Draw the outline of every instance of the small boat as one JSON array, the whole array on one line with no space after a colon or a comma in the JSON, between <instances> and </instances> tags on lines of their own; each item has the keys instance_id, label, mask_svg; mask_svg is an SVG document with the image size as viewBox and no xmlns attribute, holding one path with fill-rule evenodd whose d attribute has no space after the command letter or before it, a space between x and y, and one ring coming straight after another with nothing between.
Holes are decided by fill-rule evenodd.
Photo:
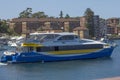
<instances>
[{"instance_id":1,"label":"small boat","mask_svg":"<svg viewBox=\"0 0 120 80\"><path fill-rule=\"evenodd\" d=\"M8 38L6 37L0 37L0 46L2 44L3 45L7 45Z\"/></svg>"},{"instance_id":2,"label":"small boat","mask_svg":"<svg viewBox=\"0 0 120 80\"><path fill-rule=\"evenodd\" d=\"M1 62L7 63L8 62L15 63L19 63L24 62L22 63L35 62L41 62L58 61L72 60L83 59L88 59L97 58L106 57L110 57L115 47L115 45L110 44L98 41L87 39L80 39L78 35L76 35L73 33L47 33L45 34L41 34L43 35L39 36L39 39L35 39L38 41L34 42L24 42L20 45L22 46L17 46L15 51L5 51L2 57L1 58Z\"/></svg>"},{"instance_id":3,"label":"small boat","mask_svg":"<svg viewBox=\"0 0 120 80\"><path fill-rule=\"evenodd\" d=\"M20 37L16 36L15 37L11 37L11 38L8 42L8 46L17 46L21 44L21 43L25 41L25 37L21 36Z\"/></svg>"},{"instance_id":4,"label":"small boat","mask_svg":"<svg viewBox=\"0 0 120 80\"><path fill-rule=\"evenodd\" d=\"M0 51L3 51L8 49L8 47L6 45L2 44L0 44Z\"/></svg>"}]
</instances>

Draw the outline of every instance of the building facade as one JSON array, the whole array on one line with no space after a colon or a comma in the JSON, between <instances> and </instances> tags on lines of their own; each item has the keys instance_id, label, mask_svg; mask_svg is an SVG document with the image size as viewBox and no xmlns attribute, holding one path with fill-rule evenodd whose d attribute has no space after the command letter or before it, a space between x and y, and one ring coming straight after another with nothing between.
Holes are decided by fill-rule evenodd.
<instances>
[{"instance_id":1,"label":"building facade","mask_svg":"<svg viewBox=\"0 0 120 80\"><path fill-rule=\"evenodd\" d=\"M94 16L93 17L94 29L94 36L95 38L99 38L100 36L100 30L99 21L99 17L100 16L96 15Z\"/></svg>"},{"instance_id":2,"label":"building facade","mask_svg":"<svg viewBox=\"0 0 120 80\"><path fill-rule=\"evenodd\" d=\"M107 20L107 34L119 34L120 31L118 27L119 27L120 22L120 18L110 18L108 19Z\"/></svg>"},{"instance_id":3,"label":"building facade","mask_svg":"<svg viewBox=\"0 0 120 80\"><path fill-rule=\"evenodd\" d=\"M50 30L55 31L63 31L67 32L65 31L70 32L72 32L74 28L80 26L80 18L71 18L67 19L63 18L39 18L41 19L35 18L14 18L16 19L12 19L9 24L9 26L10 28L16 30L14 31L20 34L22 33L26 33L30 32L28 33L39 31L52 31Z\"/></svg>"},{"instance_id":4,"label":"building facade","mask_svg":"<svg viewBox=\"0 0 120 80\"><path fill-rule=\"evenodd\" d=\"M74 18L16 18L12 19L9 23L9 27L19 34L23 34L35 32L37 31L37 32L41 31L48 32L73 32L73 31L75 32L77 30L81 30L79 31L83 30L88 37L89 33L89 31L86 27L87 22L85 17L83 16L84 17ZM99 18L98 14L97 16L96 14L93 18L94 25L93 28L94 26L93 32L94 30L94 34L95 36L93 37L100 38L107 34L120 34L120 18L110 18L106 20L104 19ZM83 28L80 28L81 27Z\"/></svg>"},{"instance_id":5,"label":"building facade","mask_svg":"<svg viewBox=\"0 0 120 80\"><path fill-rule=\"evenodd\" d=\"M101 37L105 37L107 33L107 24L105 19L100 18L99 23L100 31L100 35Z\"/></svg>"}]
</instances>

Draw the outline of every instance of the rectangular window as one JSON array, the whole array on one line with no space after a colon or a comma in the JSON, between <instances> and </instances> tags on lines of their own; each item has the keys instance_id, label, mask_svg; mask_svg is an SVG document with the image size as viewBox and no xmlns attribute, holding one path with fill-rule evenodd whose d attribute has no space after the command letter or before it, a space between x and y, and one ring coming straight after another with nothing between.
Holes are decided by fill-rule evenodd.
<instances>
[{"instance_id":1,"label":"rectangular window","mask_svg":"<svg viewBox=\"0 0 120 80\"><path fill-rule=\"evenodd\" d=\"M41 52L41 47L37 47L36 50L37 52Z\"/></svg>"},{"instance_id":2,"label":"rectangular window","mask_svg":"<svg viewBox=\"0 0 120 80\"><path fill-rule=\"evenodd\" d=\"M59 47L57 46L54 47L55 51L59 51Z\"/></svg>"}]
</instances>

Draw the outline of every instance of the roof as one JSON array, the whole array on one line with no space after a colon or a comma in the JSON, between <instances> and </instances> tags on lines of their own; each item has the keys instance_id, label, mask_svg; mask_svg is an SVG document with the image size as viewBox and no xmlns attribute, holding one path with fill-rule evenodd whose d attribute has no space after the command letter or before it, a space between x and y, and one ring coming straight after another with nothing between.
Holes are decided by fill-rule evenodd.
<instances>
[{"instance_id":1,"label":"roof","mask_svg":"<svg viewBox=\"0 0 120 80\"><path fill-rule=\"evenodd\" d=\"M47 34L52 34L65 35L75 35L75 33L69 32L59 32L57 33L52 32L48 33L30 33L30 35L34 35Z\"/></svg>"},{"instance_id":2,"label":"roof","mask_svg":"<svg viewBox=\"0 0 120 80\"><path fill-rule=\"evenodd\" d=\"M85 27L77 27L73 29L74 31L77 30L89 30Z\"/></svg>"},{"instance_id":3,"label":"roof","mask_svg":"<svg viewBox=\"0 0 120 80\"><path fill-rule=\"evenodd\" d=\"M75 33L69 32L60 32L62 33L57 33L55 34L64 35L75 35Z\"/></svg>"},{"instance_id":4,"label":"roof","mask_svg":"<svg viewBox=\"0 0 120 80\"><path fill-rule=\"evenodd\" d=\"M10 21L13 22L30 22L28 21L32 22L36 21L34 22L44 22L49 21L47 22L56 21L64 22L67 21L80 21L80 19L76 18L67 18L69 19L63 18L14 18Z\"/></svg>"}]
</instances>

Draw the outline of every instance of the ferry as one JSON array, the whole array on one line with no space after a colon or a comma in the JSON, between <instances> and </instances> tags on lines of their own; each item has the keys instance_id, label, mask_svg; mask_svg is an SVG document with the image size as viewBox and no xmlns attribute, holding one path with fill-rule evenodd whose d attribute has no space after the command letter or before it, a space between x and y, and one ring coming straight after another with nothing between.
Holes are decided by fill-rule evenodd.
<instances>
[{"instance_id":1,"label":"ferry","mask_svg":"<svg viewBox=\"0 0 120 80\"><path fill-rule=\"evenodd\" d=\"M80 39L80 37L79 36L74 34L75 33L43 33L45 34L40 34L40 36L32 40L27 41L22 43L21 46L17 46L15 50L16 51L6 51L4 52L2 57L1 58L1 62L6 63L10 62L11 63L20 63L43 62L57 61L74 60L98 58L105 57L110 57L115 47L116 46L106 43L89 39Z\"/></svg>"}]
</instances>

